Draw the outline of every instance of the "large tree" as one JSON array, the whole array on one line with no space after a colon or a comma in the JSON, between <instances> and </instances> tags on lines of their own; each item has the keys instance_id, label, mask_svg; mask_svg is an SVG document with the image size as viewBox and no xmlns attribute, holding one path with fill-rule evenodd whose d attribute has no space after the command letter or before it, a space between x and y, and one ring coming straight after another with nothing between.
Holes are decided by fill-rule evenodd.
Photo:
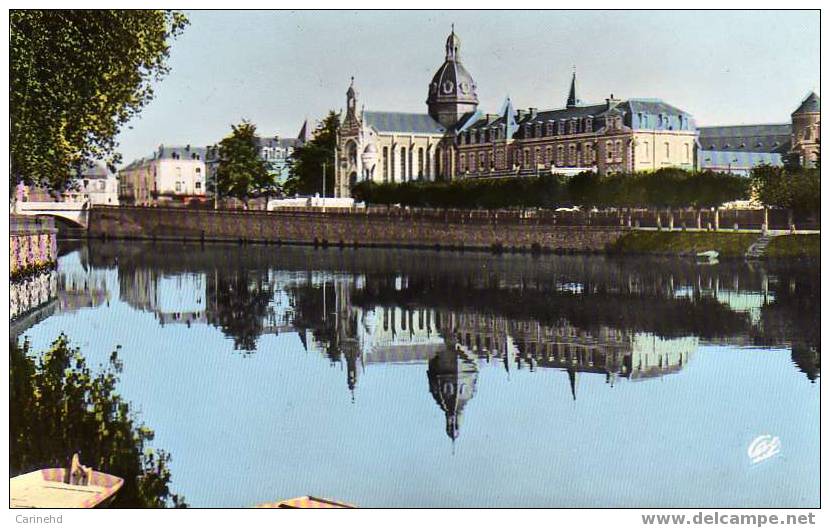
<instances>
[{"instance_id":1,"label":"large tree","mask_svg":"<svg viewBox=\"0 0 830 528\"><path fill-rule=\"evenodd\" d=\"M312 139L295 150L292 155L293 161L290 175L284 186L285 193L291 195L298 194L311 195L322 192L324 173L325 170L325 196L333 196L334 188L334 157L340 120L339 116L331 110L317 128Z\"/></svg>"},{"instance_id":2,"label":"large tree","mask_svg":"<svg viewBox=\"0 0 830 528\"><path fill-rule=\"evenodd\" d=\"M180 34L189 22L181 12L154 10L16 10L10 12L10 144L11 164L10 183L12 187L21 182L57 190L65 189L71 180L71 171L92 160L105 160L111 167L120 161L115 138L124 124L137 114L153 97L153 84L170 70L167 64L171 40Z\"/></svg>"},{"instance_id":3,"label":"large tree","mask_svg":"<svg viewBox=\"0 0 830 528\"><path fill-rule=\"evenodd\" d=\"M268 171L265 161L260 156L255 124L243 120L239 125L232 125L232 133L221 141L218 146L218 156L215 185L220 197L233 197L242 200L247 207L248 200L252 197L262 195L267 195L275 190L275 181Z\"/></svg>"},{"instance_id":4,"label":"large tree","mask_svg":"<svg viewBox=\"0 0 830 528\"><path fill-rule=\"evenodd\" d=\"M752 169L751 178L753 190L759 201L765 205L789 209L801 218L820 212L820 169L805 168L789 165L785 167L778 167L767 165L762 165Z\"/></svg>"}]
</instances>

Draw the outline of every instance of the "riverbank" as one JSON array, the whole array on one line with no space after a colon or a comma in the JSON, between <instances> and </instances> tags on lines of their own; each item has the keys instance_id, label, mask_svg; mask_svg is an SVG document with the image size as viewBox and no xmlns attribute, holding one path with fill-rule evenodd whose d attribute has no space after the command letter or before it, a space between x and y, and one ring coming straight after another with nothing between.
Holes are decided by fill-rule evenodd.
<instances>
[{"instance_id":1,"label":"riverbank","mask_svg":"<svg viewBox=\"0 0 830 528\"><path fill-rule=\"evenodd\" d=\"M717 251L721 258L743 258L752 244L761 236L757 233L719 231L715 232L651 231L633 231L623 236L610 246L609 251L614 254L686 256L693 256L698 253L713 250ZM765 259L820 258L820 234L796 234L794 235L780 235L773 237L766 251Z\"/></svg>"},{"instance_id":2,"label":"riverbank","mask_svg":"<svg viewBox=\"0 0 830 528\"><path fill-rule=\"evenodd\" d=\"M95 238L225 242L277 244L303 244L326 247L395 247L542 253L557 252L601 253L630 230L611 217L590 218L591 223L569 224L566 216L558 217L551 213L468 211L439 210L429 211L387 209L356 211L259 211L195 210L119 206L90 209L88 236Z\"/></svg>"}]
</instances>

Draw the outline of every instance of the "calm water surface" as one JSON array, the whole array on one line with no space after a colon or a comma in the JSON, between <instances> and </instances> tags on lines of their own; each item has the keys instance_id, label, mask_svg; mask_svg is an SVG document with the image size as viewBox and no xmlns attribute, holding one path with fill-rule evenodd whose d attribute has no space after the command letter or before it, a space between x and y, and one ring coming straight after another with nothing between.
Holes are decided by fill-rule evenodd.
<instances>
[{"instance_id":1,"label":"calm water surface","mask_svg":"<svg viewBox=\"0 0 830 528\"><path fill-rule=\"evenodd\" d=\"M540 257L423 251L130 243L62 243L58 300L47 317L22 332L41 351L62 331L95 364L104 363L118 344L123 365L119 390L156 434L153 445L172 453L173 488L193 506L241 507L306 494L333 497L362 506L690 506L819 506L819 264L770 265L734 263L700 266L688 261L561 256ZM753 465L746 450L754 438L767 433L781 438L780 454Z\"/></svg>"}]
</instances>

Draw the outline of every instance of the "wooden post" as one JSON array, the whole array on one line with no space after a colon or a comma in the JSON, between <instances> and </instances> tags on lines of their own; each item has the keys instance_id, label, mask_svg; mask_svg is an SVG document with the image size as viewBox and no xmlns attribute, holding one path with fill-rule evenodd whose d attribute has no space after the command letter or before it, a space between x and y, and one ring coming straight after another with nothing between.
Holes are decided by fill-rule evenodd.
<instances>
[{"instance_id":1,"label":"wooden post","mask_svg":"<svg viewBox=\"0 0 830 528\"><path fill-rule=\"evenodd\" d=\"M763 210L764 214L762 226L762 234L765 235L768 233L769 225L768 214L769 210L767 206L766 207L765 205Z\"/></svg>"},{"instance_id":2,"label":"wooden post","mask_svg":"<svg viewBox=\"0 0 830 528\"><path fill-rule=\"evenodd\" d=\"M719 208L715 208L714 211L714 229L715 231L719 230Z\"/></svg>"}]
</instances>

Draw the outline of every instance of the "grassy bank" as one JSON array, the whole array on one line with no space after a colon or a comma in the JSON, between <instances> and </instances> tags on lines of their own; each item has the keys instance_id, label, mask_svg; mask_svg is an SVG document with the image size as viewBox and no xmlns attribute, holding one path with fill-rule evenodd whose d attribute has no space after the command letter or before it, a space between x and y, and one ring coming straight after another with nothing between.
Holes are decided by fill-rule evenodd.
<instances>
[{"instance_id":1,"label":"grassy bank","mask_svg":"<svg viewBox=\"0 0 830 528\"><path fill-rule=\"evenodd\" d=\"M774 237L767 249L767 258L771 259L780 258L820 258L820 235L816 234L797 234Z\"/></svg>"},{"instance_id":2,"label":"grassy bank","mask_svg":"<svg viewBox=\"0 0 830 528\"><path fill-rule=\"evenodd\" d=\"M711 250L717 251L721 257L742 257L753 242L757 239L759 235L751 233L717 232L689 232L675 231L671 232L645 231L634 231L620 238L611 249L612 253L631 254L652 254L685 256Z\"/></svg>"}]
</instances>

